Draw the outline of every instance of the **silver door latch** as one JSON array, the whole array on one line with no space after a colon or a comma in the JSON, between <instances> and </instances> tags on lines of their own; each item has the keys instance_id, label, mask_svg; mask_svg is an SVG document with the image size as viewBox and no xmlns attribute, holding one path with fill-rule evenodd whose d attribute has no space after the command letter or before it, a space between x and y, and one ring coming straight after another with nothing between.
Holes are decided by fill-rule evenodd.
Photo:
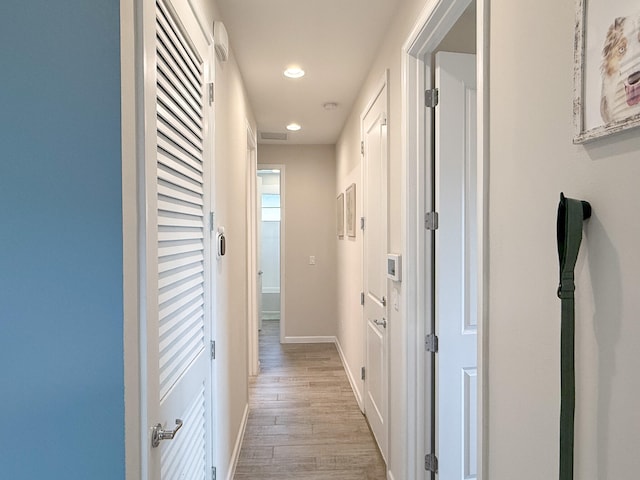
<instances>
[{"instance_id":1,"label":"silver door latch","mask_svg":"<svg viewBox=\"0 0 640 480\"><path fill-rule=\"evenodd\" d=\"M159 446L161 440L172 440L183 425L183 421L180 419L176 419L176 428L172 430L165 430L162 428L162 424L159 423L152 428L152 439L151 443L153 448L155 448Z\"/></svg>"},{"instance_id":2,"label":"silver door latch","mask_svg":"<svg viewBox=\"0 0 640 480\"><path fill-rule=\"evenodd\" d=\"M379 326L381 326L386 329L387 324L386 319L383 318L381 321L376 319L373 320L373 323Z\"/></svg>"}]
</instances>

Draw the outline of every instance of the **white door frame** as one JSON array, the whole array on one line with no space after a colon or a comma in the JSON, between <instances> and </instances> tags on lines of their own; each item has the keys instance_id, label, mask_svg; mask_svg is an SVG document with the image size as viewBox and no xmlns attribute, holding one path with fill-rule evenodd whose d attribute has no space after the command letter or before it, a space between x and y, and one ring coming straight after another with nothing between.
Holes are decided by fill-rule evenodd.
<instances>
[{"instance_id":1,"label":"white door frame","mask_svg":"<svg viewBox=\"0 0 640 480\"><path fill-rule=\"evenodd\" d=\"M248 250L247 255L248 309L249 313L248 317L249 323L248 332L258 332L259 317L257 295L261 293L257 292L257 273L259 269L257 251L258 242L257 237L257 222L259 218L257 208L257 138L247 119L246 125L247 135L247 157L248 167L247 190L247 223L248 239L247 244ZM251 333L248 339L249 343L248 354L249 376L256 376L259 372L259 358L258 335Z\"/></svg>"},{"instance_id":2,"label":"white door frame","mask_svg":"<svg viewBox=\"0 0 640 480\"><path fill-rule=\"evenodd\" d=\"M280 170L280 210L281 214L280 227L280 323L280 331L279 333L280 343L286 343L285 332L286 318L284 306L285 304L285 263L284 259L285 251L285 221L286 217L285 210L285 164L263 164L257 163L257 170ZM255 338L256 348L258 348L258 325L256 321L255 329L250 330L250 336ZM257 243L257 229L254 233L254 238ZM257 210L257 201L253 203L253 208ZM256 218L259 222L260 217L258 212L256 212ZM262 292L256 292L257 296ZM254 297L254 301L258 301ZM249 342L253 342L252 338Z\"/></svg>"},{"instance_id":3,"label":"white door frame","mask_svg":"<svg viewBox=\"0 0 640 480\"><path fill-rule=\"evenodd\" d=\"M428 405L425 377L431 366L423 364L424 340L431 317L432 290L431 271L433 267L429 252L432 247L431 239L424 227L424 215L431 206L432 191L430 182L426 182L426 168L424 160L432 152L433 140L426 132L431 132L432 122L424 106L424 90L426 71L425 56L429 57L469 4L471 0L432 0L427 2L403 47L402 60L402 101L403 181L404 192L402 226L405 257L404 309L407 323L407 412L408 478L424 479L424 454L433 450L426 440L427 424L431 417L425 413ZM488 314L488 194L489 148L488 135L488 88L489 0L476 0L478 100L478 127L477 150L478 172L478 311L478 441L478 480L487 480L488 452L486 410L488 394L486 349Z\"/></svg>"}]
</instances>

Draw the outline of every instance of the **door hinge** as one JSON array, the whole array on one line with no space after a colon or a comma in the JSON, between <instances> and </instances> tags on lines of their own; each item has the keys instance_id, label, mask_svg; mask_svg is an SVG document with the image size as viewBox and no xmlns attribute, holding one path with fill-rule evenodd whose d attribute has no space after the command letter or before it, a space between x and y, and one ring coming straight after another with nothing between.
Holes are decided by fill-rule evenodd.
<instances>
[{"instance_id":1,"label":"door hinge","mask_svg":"<svg viewBox=\"0 0 640 480\"><path fill-rule=\"evenodd\" d=\"M213 339L210 343L210 347L211 359L214 360L216 359L216 343Z\"/></svg>"},{"instance_id":2,"label":"door hinge","mask_svg":"<svg viewBox=\"0 0 640 480\"><path fill-rule=\"evenodd\" d=\"M366 376L366 371L364 366L362 367L361 368L361 379L364 380L365 380Z\"/></svg>"},{"instance_id":3,"label":"door hinge","mask_svg":"<svg viewBox=\"0 0 640 480\"><path fill-rule=\"evenodd\" d=\"M212 105L214 102L214 83L212 82L208 84L208 97L209 105Z\"/></svg>"},{"instance_id":4,"label":"door hinge","mask_svg":"<svg viewBox=\"0 0 640 480\"><path fill-rule=\"evenodd\" d=\"M425 336L425 348L427 352L437 353L438 351L438 337L434 334L429 334Z\"/></svg>"},{"instance_id":5,"label":"door hinge","mask_svg":"<svg viewBox=\"0 0 640 480\"><path fill-rule=\"evenodd\" d=\"M387 124L387 119L385 115L383 118L382 116L381 122L381 126L386 126Z\"/></svg>"},{"instance_id":6,"label":"door hinge","mask_svg":"<svg viewBox=\"0 0 640 480\"><path fill-rule=\"evenodd\" d=\"M364 155L364 141L361 141L361 155Z\"/></svg>"},{"instance_id":7,"label":"door hinge","mask_svg":"<svg viewBox=\"0 0 640 480\"><path fill-rule=\"evenodd\" d=\"M360 220L360 229L363 230L365 229L365 217L361 217Z\"/></svg>"},{"instance_id":8,"label":"door hinge","mask_svg":"<svg viewBox=\"0 0 640 480\"><path fill-rule=\"evenodd\" d=\"M211 475L212 480L217 480L217 470L215 466L211 468L212 472L212 477Z\"/></svg>"},{"instance_id":9,"label":"door hinge","mask_svg":"<svg viewBox=\"0 0 640 480\"><path fill-rule=\"evenodd\" d=\"M438 460L436 455L434 454L428 454L426 455L425 456L425 470L430 472L437 473L438 471Z\"/></svg>"},{"instance_id":10,"label":"door hinge","mask_svg":"<svg viewBox=\"0 0 640 480\"><path fill-rule=\"evenodd\" d=\"M383 296L381 300L382 306L386 306L387 305L387 301L385 296Z\"/></svg>"},{"instance_id":11,"label":"door hinge","mask_svg":"<svg viewBox=\"0 0 640 480\"><path fill-rule=\"evenodd\" d=\"M214 230L214 226L215 222L214 221L215 219L215 215L213 211L212 210L209 214L209 228L212 233Z\"/></svg>"},{"instance_id":12,"label":"door hinge","mask_svg":"<svg viewBox=\"0 0 640 480\"><path fill-rule=\"evenodd\" d=\"M360 304L364 306L365 301L365 297L364 292L361 292L360 295Z\"/></svg>"},{"instance_id":13,"label":"door hinge","mask_svg":"<svg viewBox=\"0 0 640 480\"><path fill-rule=\"evenodd\" d=\"M432 211L434 212L427 212L425 215L425 228L428 230L437 230L439 226L439 217L438 212Z\"/></svg>"},{"instance_id":14,"label":"door hinge","mask_svg":"<svg viewBox=\"0 0 640 480\"><path fill-rule=\"evenodd\" d=\"M437 106L439 103L439 90L434 88L435 89L429 89L425 91L425 106L429 108L433 108Z\"/></svg>"}]
</instances>

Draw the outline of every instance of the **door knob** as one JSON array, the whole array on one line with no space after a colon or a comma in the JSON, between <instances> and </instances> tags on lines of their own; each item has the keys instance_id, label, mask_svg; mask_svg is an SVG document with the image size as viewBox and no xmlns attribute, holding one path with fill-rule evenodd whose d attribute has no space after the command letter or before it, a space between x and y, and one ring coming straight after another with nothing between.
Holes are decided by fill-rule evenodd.
<instances>
[{"instance_id":1,"label":"door knob","mask_svg":"<svg viewBox=\"0 0 640 480\"><path fill-rule=\"evenodd\" d=\"M373 320L373 323L379 326L381 326L386 329L386 325L387 325L386 319L383 318L381 321L376 319Z\"/></svg>"},{"instance_id":2,"label":"door knob","mask_svg":"<svg viewBox=\"0 0 640 480\"><path fill-rule=\"evenodd\" d=\"M175 429L171 430L165 430L162 428L162 424L159 423L152 428L152 447L155 448L159 446L161 440L172 440L183 425L183 421L180 419L175 419L176 425Z\"/></svg>"},{"instance_id":3,"label":"door knob","mask_svg":"<svg viewBox=\"0 0 640 480\"><path fill-rule=\"evenodd\" d=\"M258 273L259 276L263 275L263 271L261 270L259 270Z\"/></svg>"}]
</instances>

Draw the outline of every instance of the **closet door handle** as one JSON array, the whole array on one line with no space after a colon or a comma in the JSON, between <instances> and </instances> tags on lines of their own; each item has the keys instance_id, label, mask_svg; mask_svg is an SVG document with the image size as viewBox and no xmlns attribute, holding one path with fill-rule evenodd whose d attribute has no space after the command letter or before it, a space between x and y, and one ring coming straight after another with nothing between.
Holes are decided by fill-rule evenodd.
<instances>
[{"instance_id":1,"label":"closet door handle","mask_svg":"<svg viewBox=\"0 0 640 480\"><path fill-rule=\"evenodd\" d=\"M176 425L175 429L171 430L165 430L162 428L162 424L158 423L157 425L152 428L152 447L155 448L159 446L161 440L173 440L177 432L181 429L183 425L183 421L180 419L175 419Z\"/></svg>"},{"instance_id":2,"label":"closet door handle","mask_svg":"<svg viewBox=\"0 0 640 480\"><path fill-rule=\"evenodd\" d=\"M373 320L373 323L379 326L381 326L386 329L387 324L386 319L383 318L381 321L376 319Z\"/></svg>"}]
</instances>

